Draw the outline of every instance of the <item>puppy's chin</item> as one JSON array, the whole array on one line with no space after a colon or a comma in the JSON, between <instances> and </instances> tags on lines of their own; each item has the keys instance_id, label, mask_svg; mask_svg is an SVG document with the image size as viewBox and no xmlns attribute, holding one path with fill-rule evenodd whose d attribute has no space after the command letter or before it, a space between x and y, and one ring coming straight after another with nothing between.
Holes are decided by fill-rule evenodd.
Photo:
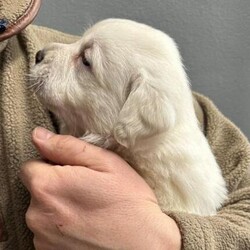
<instances>
[{"instance_id":1,"label":"puppy's chin","mask_svg":"<svg viewBox=\"0 0 250 250\"><path fill-rule=\"evenodd\" d=\"M77 137L81 137L91 130L93 134L93 132L89 127L97 127L92 123L90 124L91 115L86 115L84 111L84 104L75 103L69 99L67 93L60 88L47 74L43 74L38 68L40 67L35 67L35 70L32 71L31 78L31 87L30 87L35 94L40 103L48 110L54 114L59 122L60 126L60 133L65 134L69 134Z\"/></svg>"},{"instance_id":2,"label":"puppy's chin","mask_svg":"<svg viewBox=\"0 0 250 250\"><path fill-rule=\"evenodd\" d=\"M53 113L57 113L57 110L60 109L61 104L55 94L51 91L51 87L49 85L49 72L48 68L42 65L36 65L31 68L31 72L29 76L30 80L29 82L30 84L28 87L37 97L40 102L48 109Z\"/></svg>"},{"instance_id":3,"label":"puppy's chin","mask_svg":"<svg viewBox=\"0 0 250 250\"><path fill-rule=\"evenodd\" d=\"M65 112L64 105L63 107L62 103L55 99L55 97L51 94L47 94L47 93L44 88L46 87L41 87L37 92L36 90L36 95L41 104L47 109L52 112L57 116L60 116L61 113Z\"/></svg>"}]
</instances>

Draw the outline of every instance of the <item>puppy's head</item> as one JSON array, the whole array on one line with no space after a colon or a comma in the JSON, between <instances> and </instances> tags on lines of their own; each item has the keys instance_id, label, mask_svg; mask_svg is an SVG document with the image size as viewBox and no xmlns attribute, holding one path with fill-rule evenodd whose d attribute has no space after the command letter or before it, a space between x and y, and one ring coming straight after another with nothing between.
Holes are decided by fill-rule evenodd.
<instances>
[{"instance_id":1,"label":"puppy's head","mask_svg":"<svg viewBox=\"0 0 250 250\"><path fill-rule=\"evenodd\" d=\"M168 131L178 123L191 118L193 113L191 92L189 88L187 79L178 50L173 40L162 32L145 25L128 20L114 19L108 19L98 23L86 31L80 40L72 44L50 44L37 54L35 66L32 70L32 79L34 79L34 88L40 100L65 123L70 133L76 136L81 136L87 131L103 135L113 135L116 140L125 147L133 146L147 139Z\"/></svg>"}]
</instances>

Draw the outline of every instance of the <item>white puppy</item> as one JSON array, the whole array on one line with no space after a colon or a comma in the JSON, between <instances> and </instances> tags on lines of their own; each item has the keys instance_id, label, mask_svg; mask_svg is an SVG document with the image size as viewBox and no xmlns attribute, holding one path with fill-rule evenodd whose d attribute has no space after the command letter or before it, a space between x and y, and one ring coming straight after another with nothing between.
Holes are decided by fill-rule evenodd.
<instances>
[{"instance_id":1,"label":"white puppy","mask_svg":"<svg viewBox=\"0 0 250 250\"><path fill-rule=\"evenodd\" d=\"M132 21L117 19L107 19L96 24L85 32L82 39L72 44L51 44L38 53L36 59L36 65L32 71L33 85L39 98L63 123L63 133L79 137L97 145L111 149L127 160L148 183L154 191L162 209L182 211L204 215L214 214L224 201L227 193L220 169L203 134L200 130L193 106L192 95L187 77L175 42L164 33L149 26Z\"/></svg>"}]
</instances>

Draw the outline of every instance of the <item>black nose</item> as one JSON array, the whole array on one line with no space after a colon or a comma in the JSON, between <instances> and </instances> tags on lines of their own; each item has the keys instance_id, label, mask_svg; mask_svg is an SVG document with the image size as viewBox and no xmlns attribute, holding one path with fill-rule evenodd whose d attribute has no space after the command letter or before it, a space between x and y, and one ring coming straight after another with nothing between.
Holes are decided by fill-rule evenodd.
<instances>
[{"instance_id":1,"label":"black nose","mask_svg":"<svg viewBox=\"0 0 250 250\"><path fill-rule=\"evenodd\" d=\"M35 59L35 63L38 64L39 63L44 59L45 55L44 50L39 50L36 54Z\"/></svg>"}]
</instances>

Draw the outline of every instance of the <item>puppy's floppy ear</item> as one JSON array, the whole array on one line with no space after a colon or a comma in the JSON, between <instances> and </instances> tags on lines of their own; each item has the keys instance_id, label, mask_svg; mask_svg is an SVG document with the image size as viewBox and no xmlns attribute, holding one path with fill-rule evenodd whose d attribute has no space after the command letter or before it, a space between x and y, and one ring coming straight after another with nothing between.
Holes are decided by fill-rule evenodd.
<instances>
[{"instance_id":1,"label":"puppy's floppy ear","mask_svg":"<svg viewBox=\"0 0 250 250\"><path fill-rule=\"evenodd\" d=\"M159 134L166 131L170 128L174 126L176 117L174 108L167 96L166 92L161 89L162 83L157 83L157 79L150 79L144 70L140 70L140 72L134 75L131 80L131 89L126 101L120 112L117 122L114 127L114 137L117 142L127 148L129 147L133 147L142 140Z\"/></svg>"}]
</instances>

